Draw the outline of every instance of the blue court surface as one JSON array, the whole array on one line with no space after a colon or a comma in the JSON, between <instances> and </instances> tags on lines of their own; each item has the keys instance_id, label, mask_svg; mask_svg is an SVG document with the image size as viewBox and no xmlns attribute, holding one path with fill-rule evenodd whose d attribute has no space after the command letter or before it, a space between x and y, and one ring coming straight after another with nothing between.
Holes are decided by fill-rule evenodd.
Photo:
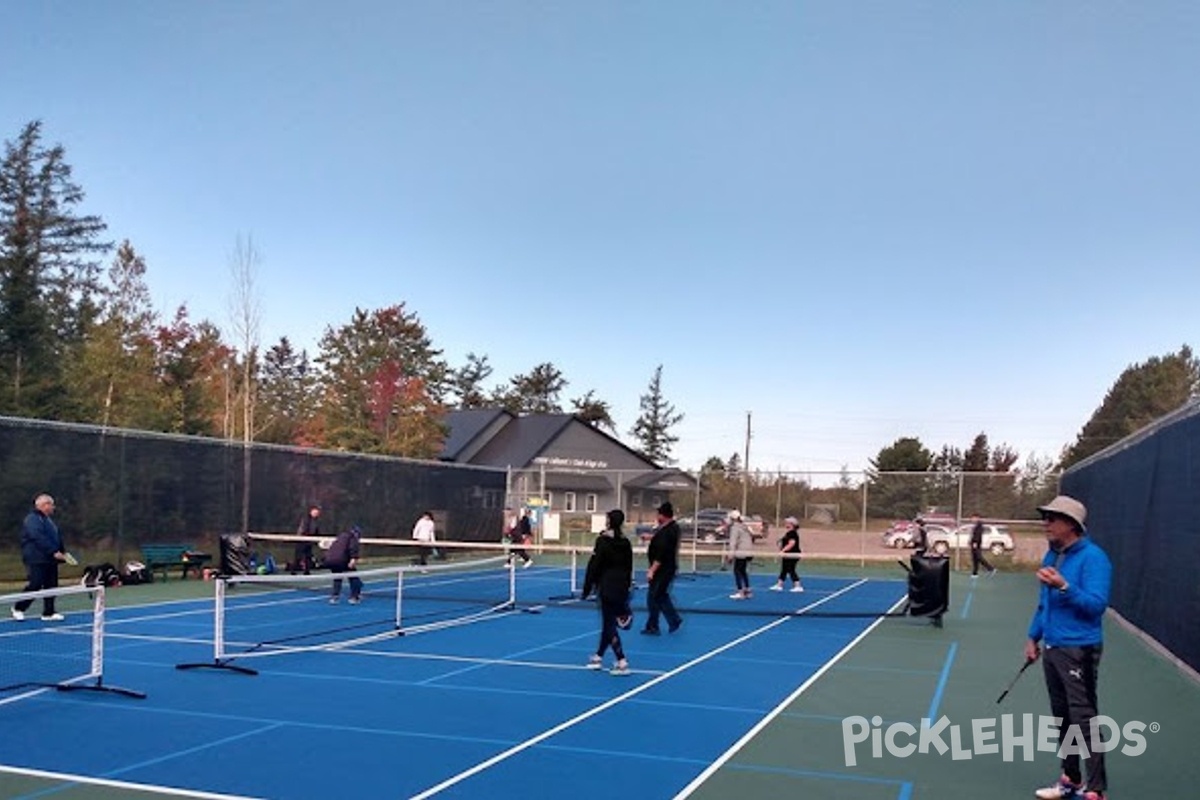
<instances>
[{"instance_id":1,"label":"blue court surface","mask_svg":"<svg viewBox=\"0 0 1200 800\"><path fill-rule=\"evenodd\" d=\"M230 662L257 670L254 675L223 669L176 669L177 664L211 664L214 659L214 604L211 597L109 607L105 629L105 683L146 692L142 700L103 693L47 691L0 705L0 782L9 797L143 796L141 790L182 797L328 798L669 798L689 795L876 625L919 623L857 615L894 609L906 596L904 578L806 577L804 593L769 592L763 579L753 600L733 601L728 573L680 577L673 592L686 621L678 633L643 636L644 591L635 592L636 624L623 635L633 674L621 677L585 667L598 639L599 617L592 604L570 598L571 577L566 567L540 566L516 571L518 608L485 613L473 622L369 641L335 650L285 652L298 629L338 629L343 639L387 628L394 600L331 605L324 593L263 592L233 598L223 623L231 652L251 652ZM406 620L447 604L445 598L406 600ZM901 797L904 785L865 779L873 797ZM0 635L22 623L2 622Z\"/></svg>"}]
</instances>

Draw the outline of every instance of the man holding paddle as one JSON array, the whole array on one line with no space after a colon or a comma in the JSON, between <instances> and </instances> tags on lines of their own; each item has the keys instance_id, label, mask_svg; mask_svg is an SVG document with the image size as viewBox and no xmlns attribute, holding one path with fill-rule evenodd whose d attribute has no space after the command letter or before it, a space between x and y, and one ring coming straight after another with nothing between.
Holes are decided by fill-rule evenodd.
<instances>
[{"instance_id":1,"label":"man holding paddle","mask_svg":"<svg viewBox=\"0 0 1200 800\"><path fill-rule=\"evenodd\" d=\"M22 559L26 567L28 583L23 591L31 592L58 587L58 565L68 559L59 530L51 518L56 504L49 494L40 494L35 498L34 508L25 518L21 533L21 545ZM43 608L42 619L46 621L60 621L65 618L55 610L55 597L49 596L43 598ZM33 604L33 599L26 599L14 604L11 613L16 620L25 620L25 611Z\"/></svg>"},{"instance_id":2,"label":"man holding paddle","mask_svg":"<svg viewBox=\"0 0 1200 800\"><path fill-rule=\"evenodd\" d=\"M1061 718L1059 745L1068 744L1062 759L1063 774L1057 783L1034 792L1042 800L1073 797L1082 800L1105 800L1106 780L1104 752L1093 747L1093 737L1100 735L1091 723L1098 714L1097 691L1098 670L1103 646L1102 619L1108 605L1112 570L1107 554L1087 537L1084 524L1087 512L1083 503L1062 494L1040 508L1049 549L1036 576L1041 585L1038 606L1029 625L1025 654L1027 664L1036 661L1044 649L1043 667L1053 716ZM1080 744L1086 746L1086 785L1081 770Z\"/></svg>"}]
</instances>

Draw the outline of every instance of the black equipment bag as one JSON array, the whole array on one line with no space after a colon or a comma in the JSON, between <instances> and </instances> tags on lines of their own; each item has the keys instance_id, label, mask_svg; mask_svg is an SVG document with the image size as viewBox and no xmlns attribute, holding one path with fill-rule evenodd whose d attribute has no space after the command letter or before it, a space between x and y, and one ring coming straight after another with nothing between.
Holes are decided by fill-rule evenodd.
<instances>
[{"instance_id":1,"label":"black equipment bag","mask_svg":"<svg viewBox=\"0 0 1200 800\"><path fill-rule=\"evenodd\" d=\"M908 582L909 615L939 617L948 611L950 600L949 596L950 578L949 559L930 555L913 555L910 562Z\"/></svg>"},{"instance_id":2,"label":"black equipment bag","mask_svg":"<svg viewBox=\"0 0 1200 800\"><path fill-rule=\"evenodd\" d=\"M220 572L224 575L241 575L250 574L254 571L251 566L251 554L250 543L245 535L239 533L235 534L225 534L220 537Z\"/></svg>"}]
</instances>

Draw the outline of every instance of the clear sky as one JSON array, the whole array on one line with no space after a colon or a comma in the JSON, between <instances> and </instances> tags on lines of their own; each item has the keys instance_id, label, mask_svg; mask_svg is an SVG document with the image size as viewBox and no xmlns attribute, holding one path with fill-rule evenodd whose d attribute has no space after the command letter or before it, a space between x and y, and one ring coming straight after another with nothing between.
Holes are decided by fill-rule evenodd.
<instances>
[{"instance_id":1,"label":"clear sky","mask_svg":"<svg viewBox=\"0 0 1200 800\"><path fill-rule=\"evenodd\" d=\"M313 355L324 328L348 322L354 310L405 303L454 367L471 352L489 357L495 384L551 361L568 379L563 405L591 390L609 403L625 441L655 367L663 364L663 395L684 415L675 454L684 467L742 451L751 412L751 468L856 471L899 436L917 436L931 449L969 446L977 432L1028 455L1056 456L1076 435L1125 367L1197 342L1200 255L1200 4L1193 2L968 2L854 1L464 2L386 0L207 2L11 0L0 7L0 137L11 141L28 120L43 120L45 141L63 144L92 211L145 256L154 303L165 317L180 305L230 331L230 256L240 233L258 248L264 346L286 336Z\"/></svg>"}]
</instances>

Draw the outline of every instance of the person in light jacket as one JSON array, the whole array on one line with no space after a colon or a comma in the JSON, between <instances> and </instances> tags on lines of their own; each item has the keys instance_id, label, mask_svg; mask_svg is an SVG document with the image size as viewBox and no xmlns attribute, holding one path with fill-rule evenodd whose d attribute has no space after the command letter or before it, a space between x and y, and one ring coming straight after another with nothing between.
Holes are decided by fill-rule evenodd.
<instances>
[{"instance_id":1,"label":"person in light jacket","mask_svg":"<svg viewBox=\"0 0 1200 800\"><path fill-rule=\"evenodd\" d=\"M753 539L749 529L744 523L740 511L734 510L727 516L729 535L729 550L727 558L732 559L735 582L735 592L730 595L731 599L741 600L750 598L752 594L748 573L748 567L753 555Z\"/></svg>"}]
</instances>

